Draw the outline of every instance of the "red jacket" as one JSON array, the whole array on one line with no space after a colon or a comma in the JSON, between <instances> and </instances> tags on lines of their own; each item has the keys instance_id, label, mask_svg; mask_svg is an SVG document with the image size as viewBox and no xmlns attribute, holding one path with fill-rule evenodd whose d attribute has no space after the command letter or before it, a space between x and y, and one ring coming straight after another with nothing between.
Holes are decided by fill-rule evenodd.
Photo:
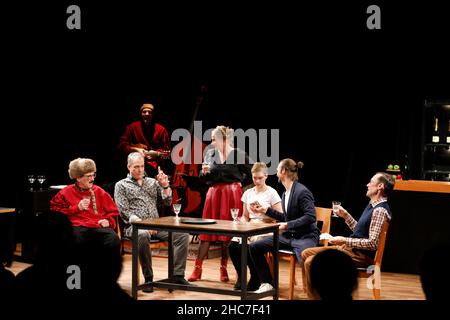
<instances>
[{"instance_id":1,"label":"red jacket","mask_svg":"<svg viewBox=\"0 0 450 320\"><path fill-rule=\"evenodd\" d=\"M86 196L91 197L90 191L82 191L75 187L75 185L69 185L57 193L50 201L50 210L60 212L66 214L74 227L77 226L81 226L89 228L100 228L98 221L103 219L107 219L111 228L115 230L116 226L116 217L119 213L116 205L111 196L103 189L95 185L91 188L94 191L97 208L97 215L94 212L92 199L88 210L84 210L80 211L78 207L79 202Z\"/></svg>"},{"instance_id":2,"label":"red jacket","mask_svg":"<svg viewBox=\"0 0 450 320\"><path fill-rule=\"evenodd\" d=\"M147 150L161 151L170 149L170 141L168 132L161 124L155 123L148 127L144 125L142 121L135 121L127 126L120 139L118 148L123 154L127 155L132 152L131 147L137 144L143 144L147 146ZM153 160L146 159L147 163L156 169L159 164L160 158L152 159Z\"/></svg>"}]
</instances>

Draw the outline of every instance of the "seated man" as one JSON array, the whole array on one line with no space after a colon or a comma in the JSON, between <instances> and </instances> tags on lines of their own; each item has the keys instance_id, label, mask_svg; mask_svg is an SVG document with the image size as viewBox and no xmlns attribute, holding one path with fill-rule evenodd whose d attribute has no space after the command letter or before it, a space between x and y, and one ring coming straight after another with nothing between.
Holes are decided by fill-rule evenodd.
<instances>
[{"instance_id":1,"label":"seated man","mask_svg":"<svg viewBox=\"0 0 450 320\"><path fill-rule=\"evenodd\" d=\"M309 189L298 181L298 172L303 166L303 162L296 162L291 159L287 158L281 160L277 168L277 176L284 187L285 191L282 196L282 212L276 210L266 205L258 204L254 204L251 208L254 214L258 215L265 214L269 217L283 222L279 222L279 249L292 249L295 253L300 265L302 251L308 248L317 246L319 241L319 230L316 224L316 214L313 195ZM261 284L260 288L255 292L259 293L273 289L273 281L268 264L265 257L265 253L271 251L273 247L273 236L251 243L249 249L252 260L258 271Z\"/></svg>"},{"instance_id":2,"label":"seated man","mask_svg":"<svg viewBox=\"0 0 450 320\"><path fill-rule=\"evenodd\" d=\"M153 178L145 177L144 162L144 156L138 152L133 152L128 155L128 166L129 173L127 177L117 182L115 186L115 192L114 196L122 218L127 224L125 231L126 236L132 237L132 222L153 218L158 218L157 204L158 200L162 200L166 206L170 206L172 199L172 194L167 175L158 168L159 172L155 179ZM152 292L151 282L153 282L153 275L150 249L149 244L152 236L165 241L168 239L168 231L143 230L139 230L138 237L139 246L138 250L145 282L149 284L143 292ZM187 233L173 233L174 253L174 278L172 281L179 284L190 284L184 278L188 251L189 237Z\"/></svg>"},{"instance_id":3,"label":"seated man","mask_svg":"<svg viewBox=\"0 0 450 320\"><path fill-rule=\"evenodd\" d=\"M74 230L75 241L77 245L84 245L94 241L113 250L120 251L120 239L115 231L116 225L116 216L118 216L118 210L111 196L104 190L100 187L93 184L96 174L96 166L94 160L82 158L78 158L70 162L68 171L71 179L75 180L75 183L66 187L58 192L50 201L50 210L66 214L71 222Z\"/></svg>"},{"instance_id":4,"label":"seated man","mask_svg":"<svg viewBox=\"0 0 450 320\"><path fill-rule=\"evenodd\" d=\"M303 282L309 298L313 298L309 282L311 261L316 254L325 250L339 250L349 255L358 267L366 267L372 264L374 258L383 224L386 219L390 222L391 216L391 211L387 201L387 197L391 190L393 190L394 182L392 176L386 173L376 173L371 179L367 185L367 191L366 196L370 198L370 202L363 212L359 220L357 222L342 206L337 214L344 219L346 223L353 232L349 237L336 236L330 238L329 243L337 246L319 247L306 249L302 253L302 257L304 272L304 277Z\"/></svg>"}]
</instances>

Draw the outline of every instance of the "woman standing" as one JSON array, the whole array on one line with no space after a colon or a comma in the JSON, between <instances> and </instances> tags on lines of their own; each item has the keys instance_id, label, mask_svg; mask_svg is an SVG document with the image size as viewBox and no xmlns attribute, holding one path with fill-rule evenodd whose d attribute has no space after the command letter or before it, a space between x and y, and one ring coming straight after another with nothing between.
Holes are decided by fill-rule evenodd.
<instances>
[{"instance_id":1,"label":"woman standing","mask_svg":"<svg viewBox=\"0 0 450 320\"><path fill-rule=\"evenodd\" d=\"M232 208L239 208L242 214L242 204L241 199L243 192L242 187L242 183L246 183L250 178L251 174L250 170L249 159L246 153L233 147L233 141L234 133L233 129L223 126L218 126L211 132L211 144L213 148L209 149L205 154L204 161L201 173L209 186L205 201L202 217L206 219L232 220L230 210ZM196 281L201 279L202 271L202 264L208 253L211 241L217 241L222 242L222 256L220 268L220 279L223 283L229 281L227 270L228 252L228 244L231 237L223 236L203 234L199 236L200 242L198 253L194 269L188 281Z\"/></svg>"}]
</instances>

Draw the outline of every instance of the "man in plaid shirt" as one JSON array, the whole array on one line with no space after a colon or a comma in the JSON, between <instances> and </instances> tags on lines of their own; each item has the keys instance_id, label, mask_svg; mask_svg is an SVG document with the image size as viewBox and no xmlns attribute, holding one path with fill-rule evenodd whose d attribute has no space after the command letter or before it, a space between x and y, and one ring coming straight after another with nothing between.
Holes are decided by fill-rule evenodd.
<instances>
[{"instance_id":1,"label":"man in plaid shirt","mask_svg":"<svg viewBox=\"0 0 450 320\"><path fill-rule=\"evenodd\" d=\"M367 191L366 196L371 199L361 216L357 222L341 205L339 208L338 216L344 218L346 223L353 232L349 237L336 236L329 239L329 243L335 246L308 248L302 252L302 256L304 275L304 282L308 297L312 298L313 294L309 285L309 273L312 260L317 253L327 250L339 250L349 255L358 267L366 267L372 264L378 245L379 239L384 221L391 221L391 211L387 201L387 196L393 189L394 185L394 181L391 175L379 172L373 176L367 185Z\"/></svg>"}]
</instances>

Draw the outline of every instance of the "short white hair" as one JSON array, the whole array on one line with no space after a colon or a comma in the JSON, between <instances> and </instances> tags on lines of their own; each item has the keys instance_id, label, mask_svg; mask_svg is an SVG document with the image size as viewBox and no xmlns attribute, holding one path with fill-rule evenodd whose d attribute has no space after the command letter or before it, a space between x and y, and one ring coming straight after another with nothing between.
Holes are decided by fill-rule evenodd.
<instances>
[{"instance_id":1,"label":"short white hair","mask_svg":"<svg viewBox=\"0 0 450 320\"><path fill-rule=\"evenodd\" d=\"M127 160L127 166L130 166L135 161L140 158L144 160L145 160L145 157L139 152L133 152L129 154Z\"/></svg>"}]
</instances>

